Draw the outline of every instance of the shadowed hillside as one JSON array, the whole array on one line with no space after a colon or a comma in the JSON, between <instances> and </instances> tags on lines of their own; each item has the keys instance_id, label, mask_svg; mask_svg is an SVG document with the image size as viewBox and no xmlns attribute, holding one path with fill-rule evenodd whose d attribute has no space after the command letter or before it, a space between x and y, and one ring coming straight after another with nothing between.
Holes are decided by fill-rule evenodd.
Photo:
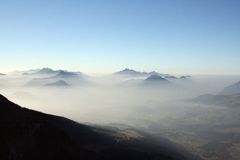
<instances>
[{"instance_id":1,"label":"shadowed hillside","mask_svg":"<svg viewBox=\"0 0 240 160\"><path fill-rule=\"evenodd\" d=\"M193 159L192 156L179 149L169 142L162 143L141 133L132 134L126 133L121 133L117 130L113 130L97 127L92 127L80 124L62 117L54 116L23 108L11 102L0 94L0 159L13 160L31 160L33 159L38 160L43 159L47 160L49 159L53 160L58 159L75 160L79 159L84 160L86 159L91 160L116 160L120 159L129 160L180 160Z\"/></svg>"}]
</instances>

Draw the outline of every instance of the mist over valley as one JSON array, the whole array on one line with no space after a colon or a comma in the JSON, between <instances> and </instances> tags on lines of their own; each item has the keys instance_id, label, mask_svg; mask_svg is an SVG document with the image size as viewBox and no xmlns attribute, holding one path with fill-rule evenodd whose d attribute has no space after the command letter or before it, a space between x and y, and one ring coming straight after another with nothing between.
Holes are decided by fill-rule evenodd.
<instances>
[{"instance_id":1,"label":"mist over valley","mask_svg":"<svg viewBox=\"0 0 240 160\"><path fill-rule=\"evenodd\" d=\"M214 158L219 159L237 159L238 155L240 126L239 120L240 106L239 98L240 90L227 94L222 94L225 89L239 81L240 76L223 76L173 75L154 72L141 72L130 69L126 69L109 75L105 75L97 77L83 73L64 70L55 70L48 68L43 68L15 73L7 73L1 77L1 93L16 103L27 108L55 115L58 115L69 118L77 122L92 126L101 126L118 128L122 130L131 129L135 129L151 135L158 139L166 139L195 156L204 159Z\"/></svg>"}]
</instances>

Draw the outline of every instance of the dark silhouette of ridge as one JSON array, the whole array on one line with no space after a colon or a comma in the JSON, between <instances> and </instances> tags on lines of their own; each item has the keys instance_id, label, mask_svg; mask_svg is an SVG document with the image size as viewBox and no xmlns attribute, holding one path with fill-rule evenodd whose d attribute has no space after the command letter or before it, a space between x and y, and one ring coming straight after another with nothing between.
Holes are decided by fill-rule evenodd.
<instances>
[{"instance_id":1,"label":"dark silhouette of ridge","mask_svg":"<svg viewBox=\"0 0 240 160\"><path fill-rule=\"evenodd\" d=\"M194 159L191 155L172 147L171 143L162 143L157 140L153 139L142 134L141 138L136 137L134 138L129 138L127 134L120 133L117 131L83 125L62 117L50 115L20 107L18 105L11 102L6 98L0 94L0 159L3 160L69 160L137 160L181 160Z\"/></svg>"}]
</instances>

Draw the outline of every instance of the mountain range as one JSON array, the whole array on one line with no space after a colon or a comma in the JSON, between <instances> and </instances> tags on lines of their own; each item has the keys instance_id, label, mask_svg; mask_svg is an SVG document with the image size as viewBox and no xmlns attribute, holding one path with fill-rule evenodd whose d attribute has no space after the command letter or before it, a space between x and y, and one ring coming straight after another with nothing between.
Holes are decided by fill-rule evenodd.
<instances>
[{"instance_id":1,"label":"mountain range","mask_svg":"<svg viewBox=\"0 0 240 160\"><path fill-rule=\"evenodd\" d=\"M78 85L90 84L89 77L88 78L80 72L74 72L63 70L55 70L48 68L41 68L43 69L30 70L23 73L23 75L32 76L34 78L27 83L26 82L26 86L48 86L50 83L50 86L54 85L55 86L62 86L63 84L62 82L60 85L59 81L61 82L63 81L69 85L73 82ZM119 78L119 75L124 77L129 78L128 80L123 83L123 85L135 85L142 84L147 85L151 84L158 85L164 86L162 85L170 84L175 82L175 80L185 79L189 79L191 77L189 76L183 76L177 77L172 75L166 74L161 74L157 72L154 71L150 72L141 72L126 68L126 69L122 70L111 75L115 76L115 78ZM140 79L137 78L142 78Z\"/></svg>"},{"instance_id":2,"label":"mountain range","mask_svg":"<svg viewBox=\"0 0 240 160\"><path fill-rule=\"evenodd\" d=\"M169 79L184 79L184 78L186 79L192 77L190 76L180 76L179 78L175 76L167 74L162 74L155 71L149 72L141 72L131 69L127 68L123 70L118 72L116 72L112 75L130 76L141 77L148 77L154 75L161 76L162 78Z\"/></svg>"},{"instance_id":3,"label":"mountain range","mask_svg":"<svg viewBox=\"0 0 240 160\"><path fill-rule=\"evenodd\" d=\"M58 78L61 77L61 78L64 77L62 78L75 77L79 76L83 73L79 72L72 72L64 70L55 70L48 68L44 68L40 69L37 69L26 71L21 74L26 75L41 75L39 76L43 75L54 76Z\"/></svg>"},{"instance_id":4,"label":"mountain range","mask_svg":"<svg viewBox=\"0 0 240 160\"><path fill-rule=\"evenodd\" d=\"M112 160L175 160L181 160L196 159L193 156L166 140L156 139L141 132L129 128L130 135L127 128L123 131L116 128L110 128L84 125L62 117L47 114L21 107L6 98L0 94L0 159L7 160L40 160L44 159L49 160Z\"/></svg>"},{"instance_id":5,"label":"mountain range","mask_svg":"<svg viewBox=\"0 0 240 160\"><path fill-rule=\"evenodd\" d=\"M32 76L33 76L33 79L32 79L24 85L27 86L70 86L70 84L68 83L72 82L75 84L85 84L89 82L86 80L84 75L80 72L74 72L63 70L53 70L49 68L42 68L44 69L39 69L27 71L23 73L23 75ZM66 82L67 81L69 82Z\"/></svg>"}]
</instances>

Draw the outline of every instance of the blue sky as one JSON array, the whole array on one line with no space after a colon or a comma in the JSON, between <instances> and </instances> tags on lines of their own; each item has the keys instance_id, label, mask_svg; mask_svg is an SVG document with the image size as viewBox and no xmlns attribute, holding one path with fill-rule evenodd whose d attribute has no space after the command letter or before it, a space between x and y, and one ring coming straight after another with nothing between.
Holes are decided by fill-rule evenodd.
<instances>
[{"instance_id":1,"label":"blue sky","mask_svg":"<svg viewBox=\"0 0 240 160\"><path fill-rule=\"evenodd\" d=\"M61 68L65 69L78 70L85 72L98 73L111 72L123 69L127 67L139 70L146 71L154 70L165 73L208 74L240 74L240 0L38 0L0 0L0 71L5 73L5 71L44 67Z\"/></svg>"}]
</instances>

